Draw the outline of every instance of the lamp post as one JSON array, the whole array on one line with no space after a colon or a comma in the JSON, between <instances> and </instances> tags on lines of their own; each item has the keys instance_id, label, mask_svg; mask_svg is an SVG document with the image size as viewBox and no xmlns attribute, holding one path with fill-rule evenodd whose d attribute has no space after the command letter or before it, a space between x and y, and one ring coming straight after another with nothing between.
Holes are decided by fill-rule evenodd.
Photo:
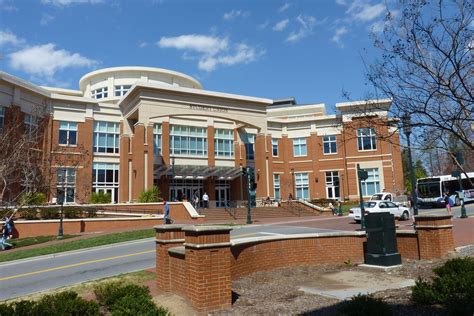
<instances>
[{"instance_id":1,"label":"lamp post","mask_svg":"<svg viewBox=\"0 0 474 316\"><path fill-rule=\"evenodd\" d=\"M467 214L464 201L464 192L462 180L462 174L460 168L457 169L460 169L454 172L453 171L453 176L457 177L458 178L460 190L459 194L459 198L461 205L461 214L460 218L468 218ZM464 162L464 158L461 152L457 152L456 155L456 159L457 161L461 166Z\"/></svg>"},{"instance_id":2,"label":"lamp post","mask_svg":"<svg viewBox=\"0 0 474 316\"><path fill-rule=\"evenodd\" d=\"M294 168L291 168L292 182L292 199L295 199L296 198L295 185L295 175Z\"/></svg>"},{"instance_id":3,"label":"lamp post","mask_svg":"<svg viewBox=\"0 0 474 316\"><path fill-rule=\"evenodd\" d=\"M345 197L344 196L344 179L343 174L341 174L339 183L340 189L341 190L342 188L342 199L341 201L341 197L339 201L338 216L343 216L342 207L342 203L340 202L344 201Z\"/></svg>"},{"instance_id":4,"label":"lamp post","mask_svg":"<svg viewBox=\"0 0 474 316\"><path fill-rule=\"evenodd\" d=\"M411 123L410 118L408 114L405 114L402 118L403 129L405 133L407 141L407 145L409 164L410 173L411 193L413 204L413 214L418 216L417 197L415 186L415 181L414 174L412 157L410 140L410 136L412 132L411 127Z\"/></svg>"},{"instance_id":5,"label":"lamp post","mask_svg":"<svg viewBox=\"0 0 474 316\"><path fill-rule=\"evenodd\" d=\"M357 173L358 177L359 193L360 200L361 224L361 230L365 230L366 229L365 220L365 210L363 196L362 191L361 182L367 180L368 178L368 172L360 169L360 165L358 163L357 165Z\"/></svg>"},{"instance_id":6,"label":"lamp post","mask_svg":"<svg viewBox=\"0 0 474 316\"><path fill-rule=\"evenodd\" d=\"M173 193L173 197L170 196L171 201L176 199L176 194L174 184L174 173L175 161L175 157L173 156L171 156L171 164L172 162L171 171L171 192Z\"/></svg>"},{"instance_id":7,"label":"lamp post","mask_svg":"<svg viewBox=\"0 0 474 316\"><path fill-rule=\"evenodd\" d=\"M66 182L66 169L62 170L62 174L59 175L61 182L61 188L62 194L61 198L60 217L58 233L58 240L61 240L63 237L63 211L64 201L66 197L66 190L65 186Z\"/></svg>"}]
</instances>

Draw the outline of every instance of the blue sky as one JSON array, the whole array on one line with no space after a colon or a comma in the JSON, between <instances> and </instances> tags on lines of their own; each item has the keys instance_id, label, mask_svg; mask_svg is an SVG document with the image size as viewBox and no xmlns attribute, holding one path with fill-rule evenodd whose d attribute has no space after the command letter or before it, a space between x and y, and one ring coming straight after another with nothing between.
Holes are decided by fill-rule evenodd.
<instances>
[{"instance_id":1,"label":"blue sky","mask_svg":"<svg viewBox=\"0 0 474 316\"><path fill-rule=\"evenodd\" d=\"M0 69L38 84L77 89L80 77L90 71L100 68L129 65L160 67L185 73L199 80L205 89L274 99L294 96L299 103L326 103L330 112L336 102L347 101L341 93L347 89L352 99L364 98L370 87L365 85L363 58L370 62L376 55L370 33L382 30L387 0L351 0L275 1L266 0L252 1L130 0L126 1L104 0L0 0Z\"/></svg>"}]
</instances>

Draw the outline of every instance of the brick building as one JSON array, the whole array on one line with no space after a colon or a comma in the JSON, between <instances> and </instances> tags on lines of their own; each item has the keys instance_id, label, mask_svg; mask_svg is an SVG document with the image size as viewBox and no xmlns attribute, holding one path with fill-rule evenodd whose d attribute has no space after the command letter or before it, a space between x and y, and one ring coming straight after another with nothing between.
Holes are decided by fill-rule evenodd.
<instances>
[{"instance_id":1,"label":"brick building","mask_svg":"<svg viewBox=\"0 0 474 316\"><path fill-rule=\"evenodd\" d=\"M16 111L25 117L25 122L36 121L37 112L46 120L42 144L45 157L50 157L51 173L63 175L68 202L84 203L89 201L91 193L102 191L110 193L114 202L124 202L136 200L141 192L155 185L159 187L165 199L177 200L192 196L197 191L201 197L205 191L209 195L212 206L223 207L233 201L246 200L245 181L241 175L241 166L250 166L256 175L257 188L254 194L257 198L270 197L285 199L291 194L295 198L305 199L322 198L357 198L359 190L355 170L357 164L369 172L369 178L361 184L364 197L381 190L402 192L404 188L398 134L387 124L378 124L385 121L391 100L343 103L336 104L337 114L326 114L324 104L298 105L294 99L273 100L204 90L198 81L181 73L157 68L137 67L118 67L98 70L87 74L80 79L79 90L72 90L38 86L0 71L0 126L7 126L9 113ZM372 126L360 114L360 108L372 107L371 120L379 122ZM381 140L380 136L387 136L391 141Z\"/></svg>"}]
</instances>

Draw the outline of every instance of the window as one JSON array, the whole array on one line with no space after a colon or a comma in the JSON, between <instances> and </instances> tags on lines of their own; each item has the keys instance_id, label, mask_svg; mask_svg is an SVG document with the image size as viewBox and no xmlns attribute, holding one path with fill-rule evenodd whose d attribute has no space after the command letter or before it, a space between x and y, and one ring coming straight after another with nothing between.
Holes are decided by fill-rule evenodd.
<instances>
[{"instance_id":1,"label":"window","mask_svg":"<svg viewBox=\"0 0 474 316\"><path fill-rule=\"evenodd\" d=\"M296 138L294 139L293 140L293 153L294 157L302 156L306 156L307 154L306 138Z\"/></svg>"},{"instance_id":2,"label":"window","mask_svg":"<svg viewBox=\"0 0 474 316\"><path fill-rule=\"evenodd\" d=\"M274 185L274 196L275 200L280 200L281 197L280 192L280 176L279 174L275 174L273 175Z\"/></svg>"},{"instance_id":3,"label":"window","mask_svg":"<svg viewBox=\"0 0 474 316\"><path fill-rule=\"evenodd\" d=\"M200 127L195 127L176 125L171 125L170 138L170 155L182 155L203 156L207 156L207 129Z\"/></svg>"},{"instance_id":4,"label":"window","mask_svg":"<svg viewBox=\"0 0 474 316\"><path fill-rule=\"evenodd\" d=\"M101 87L103 88L96 89L92 91L92 98L97 99L107 98L108 96L108 87Z\"/></svg>"},{"instance_id":5,"label":"window","mask_svg":"<svg viewBox=\"0 0 474 316\"><path fill-rule=\"evenodd\" d=\"M255 135L253 134L246 134L246 136L247 140L245 141L246 155L246 159L249 160L254 160L255 158Z\"/></svg>"},{"instance_id":6,"label":"window","mask_svg":"<svg viewBox=\"0 0 474 316\"><path fill-rule=\"evenodd\" d=\"M278 149L278 139L274 138L272 138L272 153L273 157L278 157L279 154Z\"/></svg>"},{"instance_id":7,"label":"window","mask_svg":"<svg viewBox=\"0 0 474 316\"><path fill-rule=\"evenodd\" d=\"M162 128L161 124L154 124L153 131L153 142L154 154L157 155L161 155L162 139Z\"/></svg>"},{"instance_id":8,"label":"window","mask_svg":"<svg viewBox=\"0 0 474 316\"><path fill-rule=\"evenodd\" d=\"M93 172L92 176L93 186L93 191L98 193L102 192L110 194L111 198L111 202L118 202L119 176L119 164L111 163L93 163Z\"/></svg>"},{"instance_id":9,"label":"window","mask_svg":"<svg viewBox=\"0 0 474 316\"><path fill-rule=\"evenodd\" d=\"M234 157L234 131L230 129L215 129L214 137L215 155L217 157Z\"/></svg>"},{"instance_id":10,"label":"window","mask_svg":"<svg viewBox=\"0 0 474 316\"><path fill-rule=\"evenodd\" d=\"M2 129L4 125L4 108L0 106L0 129Z\"/></svg>"},{"instance_id":11,"label":"window","mask_svg":"<svg viewBox=\"0 0 474 316\"><path fill-rule=\"evenodd\" d=\"M336 135L329 135L323 137L323 150L324 154L336 154L337 152L337 146L336 139Z\"/></svg>"},{"instance_id":12,"label":"window","mask_svg":"<svg viewBox=\"0 0 474 316\"><path fill-rule=\"evenodd\" d=\"M325 173L326 190L328 199L332 199L339 198L340 196L339 171L329 171Z\"/></svg>"},{"instance_id":13,"label":"window","mask_svg":"<svg viewBox=\"0 0 474 316\"><path fill-rule=\"evenodd\" d=\"M372 150L376 150L376 133L374 128L360 128L357 130L358 150L361 151Z\"/></svg>"},{"instance_id":14,"label":"window","mask_svg":"<svg viewBox=\"0 0 474 316\"><path fill-rule=\"evenodd\" d=\"M24 121L25 133L28 133L29 136L33 136L37 131L38 126L37 117L33 116L29 114L25 114L24 117Z\"/></svg>"},{"instance_id":15,"label":"window","mask_svg":"<svg viewBox=\"0 0 474 316\"><path fill-rule=\"evenodd\" d=\"M125 95L130 89L131 87L131 85L115 85L115 96L118 97Z\"/></svg>"},{"instance_id":16,"label":"window","mask_svg":"<svg viewBox=\"0 0 474 316\"><path fill-rule=\"evenodd\" d=\"M76 145L77 143L77 123L73 122L62 121L60 122L59 131L59 144L64 145Z\"/></svg>"},{"instance_id":17,"label":"window","mask_svg":"<svg viewBox=\"0 0 474 316\"><path fill-rule=\"evenodd\" d=\"M309 178L308 173L295 173L295 180L296 198L299 199L309 199Z\"/></svg>"},{"instance_id":18,"label":"window","mask_svg":"<svg viewBox=\"0 0 474 316\"><path fill-rule=\"evenodd\" d=\"M364 181L361 181L362 191L363 196L371 196L376 193L380 192L380 188L379 169L377 168L374 168L370 169L363 169L368 172L368 179Z\"/></svg>"},{"instance_id":19,"label":"window","mask_svg":"<svg viewBox=\"0 0 474 316\"><path fill-rule=\"evenodd\" d=\"M119 153L119 148L120 132L119 123L96 121L94 124L94 142L93 144L94 152L105 153Z\"/></svg>"},{"instance_id":20,"label":"window","mask_svg":"<svg viewBox=\"0 0 474 316\"><path fill-rule=\"evenodd\" d=\"M57 199L58 203L71 203L75 201L75 193L76 171L74 168L57 168Z\"/></svg>"}]
</instances>

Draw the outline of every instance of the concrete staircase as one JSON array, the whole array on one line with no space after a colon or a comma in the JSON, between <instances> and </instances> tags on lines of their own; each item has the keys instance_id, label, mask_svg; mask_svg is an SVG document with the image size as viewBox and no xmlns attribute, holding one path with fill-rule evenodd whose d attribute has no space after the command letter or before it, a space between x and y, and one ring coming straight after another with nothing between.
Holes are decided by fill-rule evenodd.
<instances>
[{"instance_id":1,"label":"concrete staircase","mask_svg":"<svg viewBox=\"0 0 474 316\"><path fill-rule=\"evenodd\" d=\"M282 203L280 207L255 207L251 209L251 215L253 220L260 218L275 218L288 217L311 216L318 216L320 213L298 202L295 201L291 203ZM219 221L225 221L242 220L247 218L247 208L230 208L226 209L222 208L214 208L212 209L198 209L199 213L206 216L206 220Z\"/></svg>"}]
</instances>

